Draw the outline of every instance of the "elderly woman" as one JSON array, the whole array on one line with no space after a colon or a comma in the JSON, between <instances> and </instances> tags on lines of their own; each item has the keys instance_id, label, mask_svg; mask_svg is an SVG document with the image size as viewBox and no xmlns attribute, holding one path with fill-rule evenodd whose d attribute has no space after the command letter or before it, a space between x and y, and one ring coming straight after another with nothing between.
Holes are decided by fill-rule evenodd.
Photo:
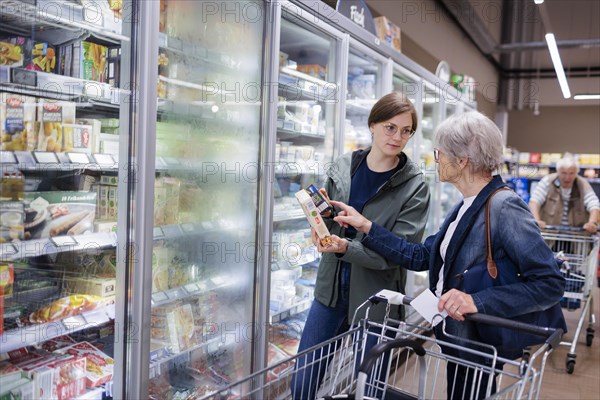
<instances>
[{"instance_id":1,"label":"elderly woman","mask_svg":"<svg viewBox=\"0 0 600 400\"><path fill-rule=\"evenodd\" d=\"M446 331L460 337L482 341L487 339L479 336L476 324L464 320L464 315L477 312L509 318L547 309L559 302L563 294L565 285L552 252L541 237L539 229L528 207L517 194L509 190L496 190L505 186L500 177L492 173L502 164L503 140L499 130L492 121L480 113L474 111L450 117L441 124L437 130L434 156L440 181L454 184L464 197L445 220L439 232L420 244L411 243L393 234L378 224L367 219L351 207L339 202L332 202L340 211L334 220L343 226L352 225L362 234L355 236L366 247L376 251L391 261L415 271L429 270L430 290L439 298L438 311L446 310L451 318L446 322ZM518 270L522 278L510 285L479 288L467 291L463 280L467 269L486 260L486 236L484 225L485 204L495 191L490 202L491 245L493 257L498 266L498 274L504 274L508 267ZM474 387L464 370L448 363L448 398L462 398L462 390ZM320 251L344 254L348 247L348 240L334 237L334 243L327 247L319 246ZM482 397L486 386L484 381L477 397ZM566 329L560 312L561 328ZM437 336L444 335L438 327ZM444 348L445 352L452 353L452 349ZM458 352L458 357L469 357Z\"/></svg>"}]
</instances>

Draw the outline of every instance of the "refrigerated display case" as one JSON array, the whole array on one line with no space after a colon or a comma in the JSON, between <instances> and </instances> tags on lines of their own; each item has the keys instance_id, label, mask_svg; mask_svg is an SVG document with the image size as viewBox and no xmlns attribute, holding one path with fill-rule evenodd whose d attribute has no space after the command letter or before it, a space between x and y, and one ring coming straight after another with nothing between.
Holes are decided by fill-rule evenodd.
<instances>
[{"instance_id":1,"label":"refrigerated display case","mask_svg":"<svg viewBox=\"0 0 600 400\"><path fill-rule=\"evenodd\" d=\"M80 398L100 399L113 393L113 369L118 326L126 320L116 321L116 315L124 305L125 285L117 285L118 276L125 273L117 243L118 200L127 192L127 181L122 179L118 163L120 134L129 128L120 124L121 117L128 113L128 105L121 101L130 93L124 88L122 46L131 41L123 26L123 5L119 2L98 2L92 11L89 1L1 1L0 6L0 110L1 152L0 211L0 352L2 358L0 398Z\"/></svg>"},{"instance_id":2,"label":"refrigerated display case","mask_svg":"<svg viewBox=\"0 0 600 400\"><path fill-rule=\"evenodd\" d=\"M379 98L391 90L391 79L392 61L355 40L351 40L348 57L347 88L345 107L346 119L344 125L344 152L347 152L370 146L372 141L368 123L368 117L372 107Z\"/></svg>"},{"instance_id":3,"label":"refrigerated display case","mask_svg":"<svg viewBox=\"0 0 600 400\"><path fill-rule=\"evenodd\" d=\"M345 86L341 84L344 47L348 43L343 41L340 33L334 33L330 27L296 19L287 19L284 13L278 34L279 60L277 66L278 98L276 111L275 178L272 189L273 197L273 209L269 295L269 314L270 332L267 352L269 365L296 353L304 322L313 299L314 287L320 255L312 242L309 223L294 194L310 185L320 188L324 185L326 168L334 159L341 131L340 126L341 105L340 94Z\"/></svg>"}]
</instances>

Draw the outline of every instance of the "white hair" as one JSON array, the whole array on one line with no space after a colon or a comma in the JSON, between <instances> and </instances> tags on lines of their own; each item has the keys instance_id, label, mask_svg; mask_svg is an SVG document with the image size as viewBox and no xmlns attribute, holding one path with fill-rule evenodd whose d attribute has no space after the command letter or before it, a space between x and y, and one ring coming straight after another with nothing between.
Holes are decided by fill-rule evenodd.
<instances>
[{"instance_id":1,"label":"white hair","mask_svg":"<svg viewBox=\"0 0 600 400\"><path fill-rule=\"evenodd\" d=\"M560 170L564 170L569 169L572 167L576 167L577 170L579 170L579 164L575 158L569 153L565 153L565 155L561 159L557 161L556 166L557 171Z\"/></svg>"},{"instance_id":2,"label":"white hair","mask_svg":"<svg viewBox=\"0 0 600 400\"><path fill-rule=\"evenodd\" d=\"M470 111L460 114L456 114L448 118L439 125L436 132L435 142L442 151L455 159L468 158L475 169L486 172L492 172L501 166L503 154L503 138L501 132L494 122L484 115L476 111Z\"/></svg>"}]
</instances>

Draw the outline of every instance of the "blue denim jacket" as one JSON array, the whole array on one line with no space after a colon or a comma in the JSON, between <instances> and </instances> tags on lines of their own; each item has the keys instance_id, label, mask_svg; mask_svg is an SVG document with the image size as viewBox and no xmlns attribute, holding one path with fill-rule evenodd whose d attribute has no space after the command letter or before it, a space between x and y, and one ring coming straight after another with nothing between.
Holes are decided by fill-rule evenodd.
<instances>
[{"instance_id":1,"label":"blue denim jacket","mask_svg":"<svg viewBox=\"0 0 600 400\"><path fill-rule=\"evenodd\" d=\"M546 309L558 302L565 291L565 281L560 273L552 251L544 241L537 225L526 203L513 191L506 190L496 193L491 202L490 219L493 257L498 265L499 273L501 264L510 262L519 268L523 281L508 285L488 288L471 294L478 311L482 313L508 318ZM444 273L444 291L460 286L460 279L456 279L466 268L486 260L486 237L484 227L484 206L488 198L497 188L505 186L500 177L496 175L491 182L482 189L459 223L447 249ZM421 244L410 243L390 233L385 229L374 223L369 233L362 240L364 246L376 251L388 259L415 271L429 270L430 289L434 292L442 264L442 260L439 253L440 244L451 222L456 218L461 202L454 209L444 222L439 232L429 237ZM461 332L468 337L472 336L467 332Z\"/></svg>"}]
</instances>

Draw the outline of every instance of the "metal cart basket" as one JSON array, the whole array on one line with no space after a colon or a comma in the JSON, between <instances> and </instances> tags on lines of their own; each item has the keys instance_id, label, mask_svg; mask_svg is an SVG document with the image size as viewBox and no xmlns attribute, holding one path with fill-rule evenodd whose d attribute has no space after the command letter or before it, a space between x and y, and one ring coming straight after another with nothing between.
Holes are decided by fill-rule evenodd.
<instances>
[{"instance_id":1,"label":"metal cart basket","mask_svg":"<svg viewBox=\"0 0 600 400\"><path fill-rule=\"evenodd\" d=\"M440 341L432 337L430 324L416 326L393 320L387 316L382 323L371 322L368 317L370 305L385 302L389 316L390 304L409 304L412 299L398 293L385 290L375 295L360 307L367 307L365 319L353 325L349 331L330 340L253 374L214 393L193 398L222 400L227 399L335 399L340 398L363 399L429 399L446 397L446 384L454 379L446 376L447 366L457 366L463 368L473 378L468 381L473 384L463 390L460 398L512 399L537 399L547 357L560 340L563 331L537 327L500 318L476 314L467 317L472 320L548 337L544 344L536 348L526 360L515 361L500 358L492 346L474 342L467 347ZM292 397L293 386L308 383L297 379L299 375L307 379L315 379L308 371L322 366L325 372L318 394L309 396L296 390ZM480 362L449 356L440 350L441 346L454 347L471 354ZM377 343L365 354L365 346L369 338L375 338ZM496 391L492 389L494 379L485 379L486 376L496 376Z\"/></svg>"},{"instance_id":2,"label":"metal cart basket","mask_svg":"<svg viewBox=\"0 0 600 400\"><path fill-rule=\"evenodd\" d=\"M593 313L593 293L592 289L597 272L599 241L598 235L591 235L582 229L568 226L547 226L541 234L546 242L560 259L565 260L561 270L566 280L566 288L561 303L562 307L569 311L580 312L580 316L571 342L564 341L560 344L570 347L566 360L566 369L569 374L574 373L576 354L576 345L587 317L588 325L586 332L586 345L591 346L594 336L594 329L595 317Z\"/></svg>"}]
</instances>

